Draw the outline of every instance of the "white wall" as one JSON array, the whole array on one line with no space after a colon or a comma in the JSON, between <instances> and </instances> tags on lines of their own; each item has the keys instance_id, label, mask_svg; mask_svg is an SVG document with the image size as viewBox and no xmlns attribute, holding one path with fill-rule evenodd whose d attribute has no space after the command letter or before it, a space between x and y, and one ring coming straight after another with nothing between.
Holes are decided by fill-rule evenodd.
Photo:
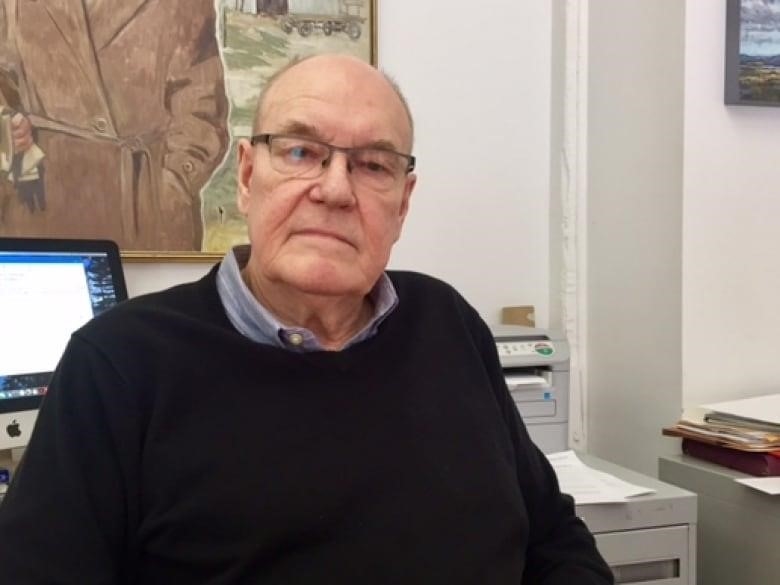
<instances>
[{"instance_id":1,"label":"white wall","mask_svg":"<svg viewBox=\"0 0 780 585\"><path fill-rule=\"evenodd\" d=\"M685 150L683 249L683 403L689 405L780 391L780 230L780 108L729 106L723 104L725 1L687 1L686 38Z\"/></svg>"},{"instance_id":2,"label":"white wall","mask_svg":"<svg viewBox=\"0 0 780 585\"><path fill-rule=\"evenodd\" d=\"M661 428L679 418L681 403L681 261L684 12L685 4L676 0L594 0L589 3L588 89L587 274L587 333L588 451L647 474L656 475L658 455L676 450L674 442L661 436Z\"/></svg>"},{"instance_id":3,"label":"white wall","mask_svg":"<svg viewBox=\"0 0 780 585\"><path fill-rule=\"evenodd\" d=\"M547 325L549 276L549 218L551 61L551 8L548 0L490 0L477 4L446 1L393 0L379 3L379 64L396 77L407 95L416 118L420 177L407 226L392 258L392 267L421 270L447 279L467 297L488 320L495 321L502 305L535 304L539 323Z\"/></svg>"},{"instance_id":4,"label":"white wall","mask_svg":"<svg viewBox=\"0 0 780 585\"><path fill-rule=\"evenodd\" d=\"M407 96L415 116L419 180L404 233L391 258L391 267L424 271L447 280L465 295L487 320L497 322L501 305L535 304L540 327L548 324L549 304L549 231L551 60L551 8L548 0L489 0L478 4L447 1L392 0L379 2L378 56L380 65L396 78ZM128 281L131 292L144 292L201 274L207 267L171 264L154 265L128 264Z\"/></svg>"},{"instance_id":5,"label":"white wall","mask_svg":"<svg viewBox=\"0 0 780 585\"><path fill-rule=\"evenodd\" d=\"M679 450L678 441L660 437L660 428L675 421L682 407L780 390L780 302L780 201L778 151L780 108L724 106L725 1L598 0L591 2L589 66L591 70L589 164L589 286L590 450L648 473L654 471L657 455Z\"/></svg>"},{"instance_id":6,"label":"white wall","mask_svg":"<svg viewBox=\"0 0 780 585\"><path fill-rule=\"evenodd\" d=\"M206 273L212 266L213 262L193 263L174 262L170 263L165 262L161 263L132 262L124 261L123 265L129 296L134 296L167 288L176 284L198 279Z\"/></svg>"}]
</instances>

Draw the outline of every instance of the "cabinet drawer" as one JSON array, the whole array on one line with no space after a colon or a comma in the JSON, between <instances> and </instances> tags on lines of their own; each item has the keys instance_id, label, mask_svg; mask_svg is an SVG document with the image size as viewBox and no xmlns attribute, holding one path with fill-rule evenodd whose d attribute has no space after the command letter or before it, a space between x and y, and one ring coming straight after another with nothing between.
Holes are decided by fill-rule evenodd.
<instances>
[{"instance_id":1,"label":"cabinet drawer","mask_svg":"<svg viewBox=\"0 0 780 585\"><path fill-rule=\"evenodd\" d=\"M594 535L599 550L614 572L616 584L649 585L695 585L690 579L692 575L690 541L691 534L689 526L671 526L667 527L600 533Z\"/></svg>"}]
</instances>

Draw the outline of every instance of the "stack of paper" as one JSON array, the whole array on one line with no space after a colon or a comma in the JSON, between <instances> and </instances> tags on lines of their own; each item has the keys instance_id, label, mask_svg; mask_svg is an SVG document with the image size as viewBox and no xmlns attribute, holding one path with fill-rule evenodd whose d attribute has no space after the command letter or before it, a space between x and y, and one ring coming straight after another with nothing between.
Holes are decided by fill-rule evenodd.
<instances>
[{"instance_id":1,"label":"stack of paper","mask_svg":"<svg viewBox=\"0 0 780 585\"><path fill-rule=\"evenodd\" d=\"M572 496L577 504L589 504L618 503L627 501L631 497L652 493L654 490L634 485L624 481L612 475L586 466L576 455L572 450L550 454L547 457L556 473L561 491Z\"/></svg>"},{"instance_id":2,"label":"stack of paper","mask_svg":"<svg viewBox=\"0 0 780 585\"><path fill-rule=\"evenodd\" d=\"M704 405L694 415L690 412L674 425L663 429L663 434L691 439L702 442L743 451L767 452L780 450L780 394L770 395Z\"/></svg>"},{"instance_id":3,"label":"stack of paper","mask_svg":"<svg viewBox=\"0 0 780 585\"><path fill-rule=\"evenodd\" d=\"M771 432L746 428L734 423L712 422L707 419L700 422L683 419L672 426L664 428L662 432L666 435L693 439L703 442L745 451L757 451L762 452L780 450L780 433Z\"/></svg>"},{"instance_id":4,"label":"stack of paper","mask_svg":"<svg viewBox=\"0 0 780 585\"><path fill-rule=\"evenodd\" d=\"M673 426L663 429L663 434L683 438L681 448L685 454L756 476L770 476L759 480L736 480L745 485L771 493L780 493L780 404L780 393L744 399L708 404L688 413Z\"/></svg>"},{"instance_id":5,"label":"stack of paper","mask_svg":"<svg viewBox=\"0 0 780 585\"><path fill-rule=\"evenodd\" d=\"M780 394L773 394L744 399L710 404L702 407L712 412L705 415L705 420L713 422L721 422L727 424L738 425L745 428L760 430L780 435Z\"/></svg>"}]
</instances>

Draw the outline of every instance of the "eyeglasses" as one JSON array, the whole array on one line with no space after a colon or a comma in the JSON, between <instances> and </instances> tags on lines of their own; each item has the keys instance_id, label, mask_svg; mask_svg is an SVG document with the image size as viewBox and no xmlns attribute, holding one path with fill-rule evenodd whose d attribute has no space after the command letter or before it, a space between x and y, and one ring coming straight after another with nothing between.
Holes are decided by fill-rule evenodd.
<instances>
[{"instance_id":1,"label":"eyeglasses","mask_svg":"<svg viewBox=\"0 0 780 585\"><path fill-rule=\"evenodd\" d=\"M356 183L368 188L381 191L390 189L415 168L415 157L379 147L357 147L353 148L339 147L308 138L277 134L260 134L251 137L250 141L253 146L262 143L268 145L271 167L281 174L305 178L315 178L321 175L332 159L334 152L340 152L346 155L348 163L347 168Z\"/></svg>"}]
</instances>

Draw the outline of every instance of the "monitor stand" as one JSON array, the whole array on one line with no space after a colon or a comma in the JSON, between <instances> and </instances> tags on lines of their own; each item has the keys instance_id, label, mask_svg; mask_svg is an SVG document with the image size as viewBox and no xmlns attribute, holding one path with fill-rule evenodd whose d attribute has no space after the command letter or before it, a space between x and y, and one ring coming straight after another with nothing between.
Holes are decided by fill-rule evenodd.
<instances>
[{"instance_id":1,"label":"monitor stand","mask_svg":"<svg viewBox=\"0 0 780 585\"><path fill-rule=\"evenodd\" d=\"M8 469L12 471L16 468L24 452L24 448L22 447L9 449L0 450L0 468Z\"/></svg>"}]
</instances>

